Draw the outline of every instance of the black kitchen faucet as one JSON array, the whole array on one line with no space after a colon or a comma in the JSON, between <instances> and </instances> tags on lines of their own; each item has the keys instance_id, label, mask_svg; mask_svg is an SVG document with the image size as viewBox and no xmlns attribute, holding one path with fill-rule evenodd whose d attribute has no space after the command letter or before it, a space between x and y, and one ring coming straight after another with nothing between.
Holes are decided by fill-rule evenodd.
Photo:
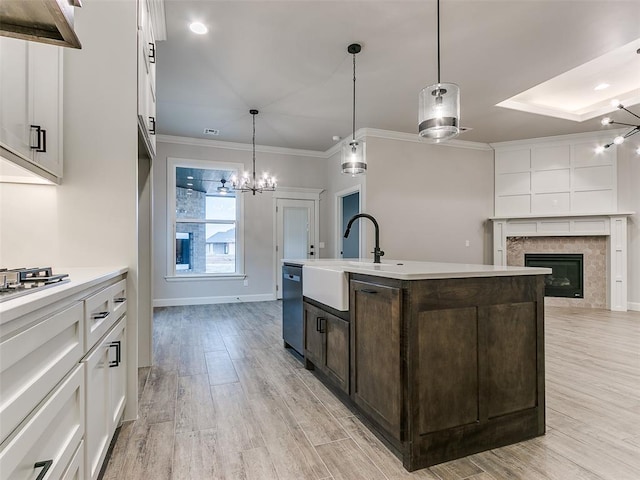
<instances>
[{"instance_id":1,"label":"black kitchen faucet","mask_svg":"<svg viewBox=\"0 0 640 480\"><path fill-rule=\"evenodd\" d=\"M375 229L375 245L373 253L374 255L374 263L381 263L379 258L385 254L380 248L379 243L379 226L375 218L368 214L364 213L360 213L355 215L350 219L348 223L344 234L344 238L348 238L352 224L355 220L362 217L367 218L372 221Z\"/></svg>"}]
</instances>

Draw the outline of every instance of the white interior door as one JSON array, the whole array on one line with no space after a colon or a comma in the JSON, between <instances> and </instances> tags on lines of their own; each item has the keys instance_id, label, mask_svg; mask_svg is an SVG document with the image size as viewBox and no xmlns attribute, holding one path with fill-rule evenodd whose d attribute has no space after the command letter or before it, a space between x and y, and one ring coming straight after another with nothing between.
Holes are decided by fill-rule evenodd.
<instances>
[{"instance_id":1,"label":"white interior door","mask_svg":"<svg viewBox=\"0 0 640 480\"><path fill-rule=\"evenodd\" d=\"M277 199L276 206L277 239L276 276L276 290L278 299L282 298L282 259L299 259L314 258L317 254L317 247L314 243L315 235L315 202L311 200Z\"/></svg>"}]
</instances>

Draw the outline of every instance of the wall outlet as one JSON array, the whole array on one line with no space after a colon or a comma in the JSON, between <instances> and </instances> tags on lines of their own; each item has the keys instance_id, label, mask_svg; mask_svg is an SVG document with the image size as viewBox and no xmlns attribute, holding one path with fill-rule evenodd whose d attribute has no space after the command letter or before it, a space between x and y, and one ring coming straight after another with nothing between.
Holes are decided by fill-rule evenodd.
<instances>
[{"instance_id":1,"label":"wall outlet","mask_svg":"<svg viewBox=\"0 0 640 480\"><path fill-rule=\"evenodd\" d=\"M320 249L326 248L325 247L325 243L323 242L319 242L318 245Z\"/></svg>"},{"instance_id":2,"label":"wall outlet","mask_svg":"<svg viewBox=\"0 0 640 480\"><path fill-rule=\"evenodd\" d=\"M249 286L249 280L247 279L244 280L244 285L245 287Z\"/></svg>"},{"instance_id":3,"label":"wall outlet","mask_svg":"<svg viewBox=\"0 0 640 480\"><path fill-rule=\"evenodd\" d=\"M467 240L465 242L465 247L470 247L470 242L471 241Z\"/></svg>"}]
</instances>

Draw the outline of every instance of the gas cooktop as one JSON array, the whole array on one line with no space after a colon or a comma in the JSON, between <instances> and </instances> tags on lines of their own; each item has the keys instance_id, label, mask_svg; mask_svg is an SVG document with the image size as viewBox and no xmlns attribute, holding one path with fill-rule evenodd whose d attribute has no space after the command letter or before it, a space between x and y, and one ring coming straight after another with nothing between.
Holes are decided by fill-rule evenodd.
<instances>
[{"instance_id":1,"label":"gas cooktop","mask_svg":"<svg viewBox=\"0 0 640 480\"><path fill-rule=\"evenodd\" d=\"M53 274L52 267L36 267L32 268L20 268L12 269L0 268L0 303L9 300L34 292L39 291L45 288L55 286L69 281L68 274Z\"/></svg>"}]
</instances>

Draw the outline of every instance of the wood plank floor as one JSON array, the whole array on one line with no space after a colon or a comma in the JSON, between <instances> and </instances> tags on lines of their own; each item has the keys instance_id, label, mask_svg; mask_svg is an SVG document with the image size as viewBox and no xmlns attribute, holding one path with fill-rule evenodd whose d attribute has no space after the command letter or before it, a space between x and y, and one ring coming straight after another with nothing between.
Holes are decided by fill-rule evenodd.
<instances>
[{"instance_id":1,"label":"wood plank floor","mask_svg":"<svg viewBox=\"0 0 640 480\"><path fill-rule=\"evenodd\" d=\"M547 435L408 474L396 457L296 359L281 346L281 302L250 303L159 308L154 313L154 367L139 369L140 401L139 420L124 424L102 477L106 480L294 479L375 480L419 479L468 480L535 479L640 480L640 313L554 307L546 308Z\"/></svg>"}]
</instances>

